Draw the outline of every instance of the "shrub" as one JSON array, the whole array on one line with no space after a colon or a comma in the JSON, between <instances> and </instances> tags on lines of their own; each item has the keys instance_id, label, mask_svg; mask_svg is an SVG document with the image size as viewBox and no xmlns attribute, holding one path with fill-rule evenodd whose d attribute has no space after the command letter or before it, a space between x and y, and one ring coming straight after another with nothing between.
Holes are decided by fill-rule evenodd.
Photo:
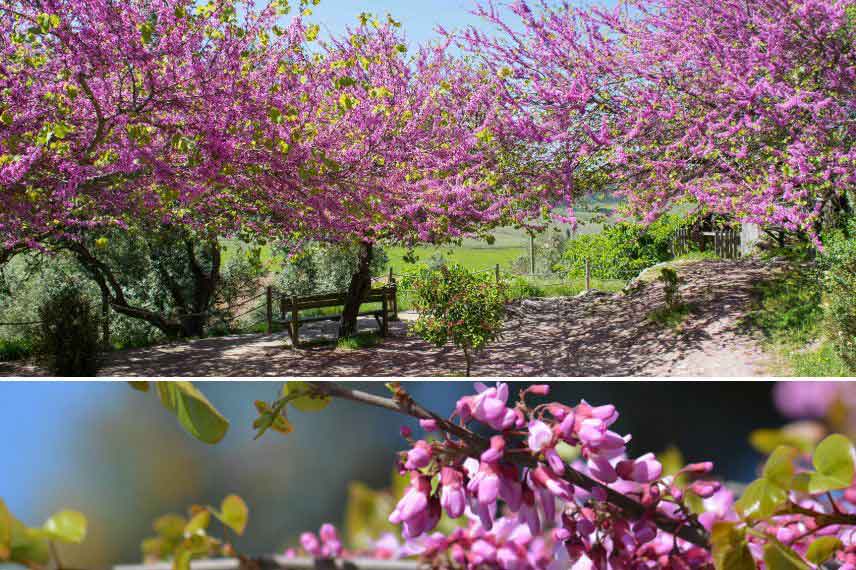
<instances>
[{"instance_id":1,"label":"shrub","mask_svg":"<svg viewBox=\"0 0 856 570\"><path fill-rule=\"evenodd\" d=\"M842 231L836 232L828 242L824 252L819 261L824 271L823 287L826 299L825 311L832 341L838 355L852 370L856 370L856 217L853 217Z\"/></svg>"},{"instance_id":2,"label":"shrub","mask_svg":"<svg viewBox=\"0 0 856 570\"><path fill-rule=\"evenodd\" d=\"M585 269L585 260L590 259L592 266L592 276L603 279L624 279L649 267L672 258L671 245L673 235L676 229L691 222L689 218L676 215L665 215L647 226L638 223L622 222L605 227L601 233L577 236L567 242L560 267L569 274L575 276L583 276Z\"/></svg>"},{"instance_id":3,"label":"shrub","mask_svg":"<svg viewBox=\"0 0 856 570\"><path fill-rule=\"evenodd\" d=\"M679 289L680 279L677 273L673 268L663 267L660 272L659 281L663 284L666 308L673 309L682 303Z\"/></svg>"},{"instance_id":4,"label":"shrub","mask_svg":"<svg viewBox=\"0 0 856 570\"><path fill-rule=\"evenodd\" d=\"M91 301L78 290L71 288L63 288L47 299L39 309L39 318L42 322L38 338L38 353L50 371L58 376L95 376L98 367L97 356L99 348L99 319Z\"/></svg>"},{"instance_id":5,"label":"shrub","mask_svg":"<svg viewBox=\"0 0 856 570\"><path fill-rule=\"evenodd\" d=\"M545 291L541 288L526 279L522 277L516 276L509 283L507 295L509 299L522 299L545 296Z\"/></svg>"},{"instance_id":6,"label":"shrub","mask_svg":"<svg viewBox=\"0 0 856 570\"><path fill-rule=\"evenodd\" d=\"M403 287L413 290L412 302L419 315L411 330L421 338L439 347L449 342L463 350L466 361L466 376L470 375L473 353L480 351L489 343L500 336L507 300L507 286L504 282L497 283L492 275L471 272L458 264L434 269L425 267L405 277L402 282Z\"/></svg>"}]
</instances>

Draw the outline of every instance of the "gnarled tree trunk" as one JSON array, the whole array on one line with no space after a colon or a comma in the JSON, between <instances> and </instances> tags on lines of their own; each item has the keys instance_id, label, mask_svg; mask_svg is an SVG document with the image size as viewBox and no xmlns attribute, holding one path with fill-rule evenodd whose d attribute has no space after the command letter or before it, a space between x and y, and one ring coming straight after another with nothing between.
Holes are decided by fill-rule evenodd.
<instances>
[{"instance_id":1,"label":"gnarled tree trunk","mask_svg":"<svg viewBox=\"0 0 856 570\"><path fill-rule=\"evenodd\" d=\"M362 242L359 249L357 269L352 276L339 324L339 337L343 338L355 335L357 331L357 323L360 307L363 301L367 296L371 288L371 264L373 252L373 244L369 242Z\"/></svg>"}]
</instances>

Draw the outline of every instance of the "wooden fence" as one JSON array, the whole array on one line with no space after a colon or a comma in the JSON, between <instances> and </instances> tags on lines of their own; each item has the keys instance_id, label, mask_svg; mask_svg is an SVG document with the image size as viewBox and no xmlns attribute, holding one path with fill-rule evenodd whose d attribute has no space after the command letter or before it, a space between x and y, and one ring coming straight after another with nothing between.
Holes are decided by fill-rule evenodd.
<instances>
[{"instance_id":1,"label":"wooden fence","mask_svg":"<svg viewBox=\"0 0 856 570\"><path fill-rule=\"evenodd\" d=\"M741 231L729 228L720 229L710 232L693 232L688 228L679 228L675 233L672 242L672 252L675 257L689 253L696 247L701 251L707 251L709 246L712 246L714 252L717 256L727 259L738 259L741 255Z\"/></svg>"}]
</instances>

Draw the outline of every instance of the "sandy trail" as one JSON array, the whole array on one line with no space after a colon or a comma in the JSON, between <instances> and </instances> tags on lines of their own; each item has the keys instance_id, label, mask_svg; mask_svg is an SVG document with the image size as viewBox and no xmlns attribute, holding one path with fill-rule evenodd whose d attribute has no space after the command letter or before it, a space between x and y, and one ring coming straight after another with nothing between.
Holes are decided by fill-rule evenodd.
<instances>
[{"instance_id":1,"label":"sandy trail","mask_svg":"<svg viewBox=\"0 0 856 570\"><path fill-rule=\"evenodd\" d=\"M752 284L769 276L769 268L754 260L728 261L712 260L683 265L679 272L684 281L680 291L685 301L696 307L677 332L646 320L649 311L663 304L663 292L659 283L650 284L631 294L591 294L574 298L528 299L512 305L503 337L475 358L474 376L763 376L768 362L755 335L741 326L741 319L750 304ZM99 373L104 376L183 377L224 376L434 376L460 373L463 369L463 354L451 348L436 348L407 334L407 319L413 316L405 314L403 320L391 324L389 337L376 347L354 351L333 350L329 345L295 350L288 346L288 334L221 337L118 352L110 355ZM0 375L38 376L45 373L32 364L0 363ZM301 338L311 339L335 333L335 323L322 323L301 329ZM365 319L360 328L374 328L374 319Z\"/></svg>"}]
</instances>

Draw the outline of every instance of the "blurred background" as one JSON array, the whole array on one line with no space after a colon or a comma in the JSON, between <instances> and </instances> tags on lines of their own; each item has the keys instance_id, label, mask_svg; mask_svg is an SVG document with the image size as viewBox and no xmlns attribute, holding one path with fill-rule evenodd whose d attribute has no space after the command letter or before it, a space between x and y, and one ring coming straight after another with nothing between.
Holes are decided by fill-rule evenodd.
<instances>
[{"instance_id":1,"label":"blurred background","mask_svg":"<svg viewBox=\"0 0 856 570\"><path fill-rule=\"evenodd\" d=\"M241 495L251 508L248 530L235 546L249 554L272 553L294 544L300 531L317 529L323 521L341 525L349 482L359 480L374 488L388 487L396 452L404 446L398 427L412 422L397 414L338 400L317 414L290 413L295 430L287 437L271 431L260 440L253 441L254 400L274 401L282 383L228 381L195 383L232 423L226 438L215 446L203 444L185 433L174 416L163 408L153 393L141 393L120 382L77 382L73 383L19 382L0 384L0 430L4 437L0 459L0 495L14 515L29 525L38 526L52 513L66 507L84 512L89 520L89 534L83 546L61 546L63 561L75 568L106 568L115 563L141 561L140 540L152 535L151 521L168 512L184 513L191 503L217 505L229 492ZM573 404L584 398L593 404L615 403L621 414L616 431L634 435L629 448L632 456L676 446L688 461L713 460L719 477L744 483L752 479L761 456L748 444L748 435L757 428L777 428L788 422L774 403L774 384L761 382L694 382L674 383L638 380L631 382L554 382L550 399ZM405 382L415 399L445 415L451 411L457 398L473 391L471 382ZM382 383L348 383L379 395L387 393ZM800 394L787 399L799 408ZM512 383L512 395L525 384ZM789 409L790 416L807 410Z\"/></svg>"}]
</instances>

